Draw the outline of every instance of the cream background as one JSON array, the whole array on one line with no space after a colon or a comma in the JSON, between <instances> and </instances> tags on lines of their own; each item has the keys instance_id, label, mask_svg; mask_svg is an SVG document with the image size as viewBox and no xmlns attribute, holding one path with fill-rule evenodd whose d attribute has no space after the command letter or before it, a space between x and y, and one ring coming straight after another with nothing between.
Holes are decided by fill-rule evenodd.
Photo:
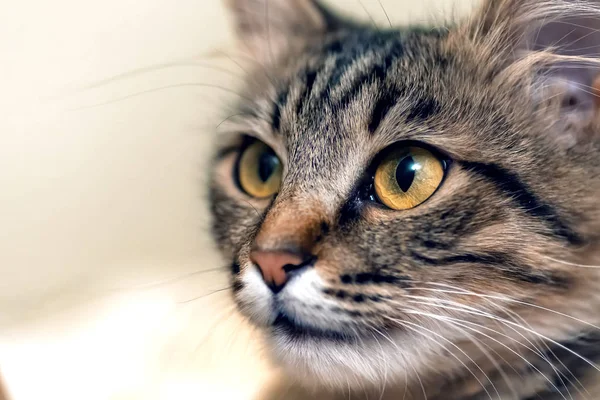
<instances>
[{"instance_id":1,"label":"cream background","mask_svg":"<svg viewBox=\"0 0 600 400\"><path fill-rule=\"evenodd\" d=\"M228 285L223 271L207 271L221 265L207 236L207 214L202 200L205 163L216 125L227 115L228 93L199 84L223 85L235 89L243 71L228 57L211 57L219 49L234 54L227 16L219 0L106 0L99 2L69 0L5 2L0 18L0 107L0 278L0 371L14 399L150 399L261 398L260 390L277 378L261 358L258 338L234 315L225 291L182 304ZM429 0L419 1L381 0L393 22L448 19L468 8L472 0ZM332 2L341 10L367 19L367 12L382 25L388 23L376 0L340 0Z\"/></svg>"}]
</instances>

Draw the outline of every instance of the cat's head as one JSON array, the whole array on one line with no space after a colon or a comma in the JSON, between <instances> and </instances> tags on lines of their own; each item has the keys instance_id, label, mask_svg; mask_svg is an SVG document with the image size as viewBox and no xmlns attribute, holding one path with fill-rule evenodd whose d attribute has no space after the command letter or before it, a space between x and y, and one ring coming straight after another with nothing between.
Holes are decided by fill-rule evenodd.
<instances>
[{"instance_id":1,"label":"cat's head","mask_svg":"<svg viewBox=\"0 0 600 400\"><path fill-rule=\"evenodd\" d=\"M399 380L428 368L450 371L465 359L457 350L454 357L445 352L470 340L476 328L495 338L488 347L515 346L507 339L520 335L561 341L588 327L582 321L598 317L599 297L598 270L574 265L593 260L600 230L600 149L594 79L600 70L591 57L600 50L600 34L596 34L598 5L573 1L503 0L485 2L478 13L456 26L388 29L347 21L313 0L229 0L240 39L255 61L234 116L228 119L229 135L216 160L211 191L215 238L232 268L233 293L241 312L267 332L269 352L295 377L338 385Z\"/></svg>"}]
</instances>

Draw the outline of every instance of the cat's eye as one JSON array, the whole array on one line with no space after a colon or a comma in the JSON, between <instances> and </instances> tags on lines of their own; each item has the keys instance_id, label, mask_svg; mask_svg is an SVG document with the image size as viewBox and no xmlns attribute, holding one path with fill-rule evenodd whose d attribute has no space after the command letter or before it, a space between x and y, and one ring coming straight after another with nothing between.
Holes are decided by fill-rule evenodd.
<instances>
[{"instance_id":1,"label":"cat's eye","mask_svg":"<svg viewBox=\"0 0 600 400\"><path fill-rule=\"evenodd\" d=\"M271 148L259 141L255 141L244 150L241 155L237 167L237 178L242 190L252 197L261 198L269 197L278 192L280 188L283 168L280 160Z\"/></svg>"},{"instance_id":2,"label":"cat's eye","mask_svg":"<svg viewBox=\"0 0 600 400\"><path fill-rule=\"evenodd\" d=\"M375 173L374 182L375 191L378 199L389 208L396 210L404 210L416 207L431 197L441 184L445 174L444 162L430 151L420 147L404 147L392 151L380 162Z\"/></svg>"}]
</instances>

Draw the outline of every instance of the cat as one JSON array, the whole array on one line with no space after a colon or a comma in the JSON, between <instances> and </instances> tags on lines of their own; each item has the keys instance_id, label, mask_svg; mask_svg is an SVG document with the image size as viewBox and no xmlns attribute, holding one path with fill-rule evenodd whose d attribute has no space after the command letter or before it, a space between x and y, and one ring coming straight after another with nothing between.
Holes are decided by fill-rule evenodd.
<instances>
[{"instance_id":1,"label":"cat","mask_svg":"<svg viewBox=\"0 0 600 400\"><path fill-rule=\"evenodd\" d=\"M368 393L396 399L600 399L600 281L600 249L600 143L597 92L598 61L594 57L600 53L600 3L571 0L484 0L470 17L445 26L377 27L341 16L316 0L228 0L239 41L255 62L214 160L210 193L214 238L231 267L232 293L240 312L264 333L268 355L288 376L319 399L332 392L347 398Z\"/></svg>"}]
</instances>

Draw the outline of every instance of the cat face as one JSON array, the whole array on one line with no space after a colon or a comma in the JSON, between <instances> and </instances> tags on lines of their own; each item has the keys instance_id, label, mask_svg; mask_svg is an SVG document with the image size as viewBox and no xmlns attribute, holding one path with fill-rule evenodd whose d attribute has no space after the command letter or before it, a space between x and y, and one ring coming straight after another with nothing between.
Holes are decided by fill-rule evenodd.
<instances>
[{"instance_id":1,"label":"cat face","mask_svg":"<svg viewBox=\"0 0 600 400\"><path fill-rule=\"evenodd\" d=\"M338 386L399 381L431 368L456 372L467 359L483 357L481 349L467 347L474 330L487 331L487 346L515 358L507 349L515 337L550 338L557 342L583 331L598 305L598 273L568 264L593 259L599 225L600 163L594 125L596 105L583 85L592 85L595 69L576 64L577 71L553 68L538 52L515 58L515 48L522 46L523 30L511 49L509 21L494 18L508 37L499 37L495 26L486 25L491 16L522 12L512 1L505 10L490 2L476 18L449 29L379 29L340 19L312 0L269 1L271 18L264 19L264 1L232 0L240 32L259 65L249 77L236 116L228 121L230 133L216 159L211 190L214 236L232 268L233 294L241 312L264 330L272 357L298 379ZM528 323L515 322L515 314Z\"/></svg>"}]
</instances>

